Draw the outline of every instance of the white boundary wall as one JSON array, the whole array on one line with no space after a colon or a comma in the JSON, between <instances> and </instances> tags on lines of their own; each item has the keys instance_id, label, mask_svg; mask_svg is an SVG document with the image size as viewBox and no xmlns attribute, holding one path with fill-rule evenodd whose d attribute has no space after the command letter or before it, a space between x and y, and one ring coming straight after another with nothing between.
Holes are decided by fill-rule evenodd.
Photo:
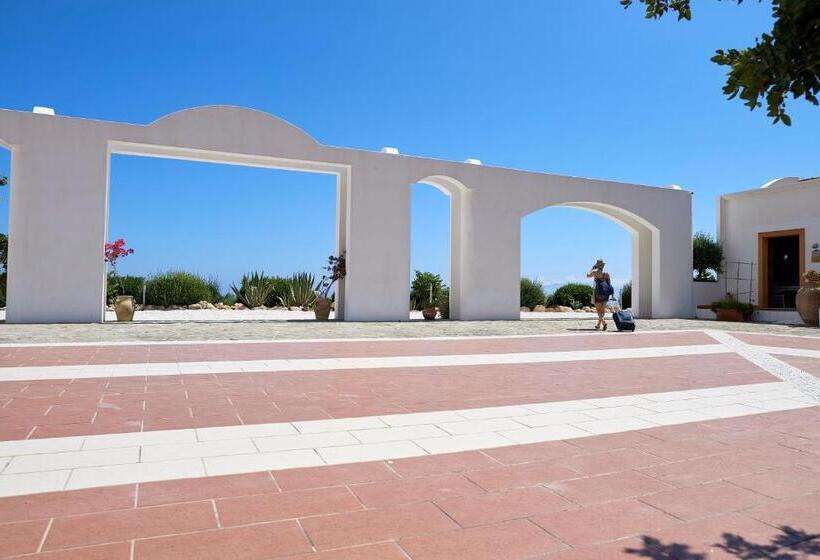
<instances>
[{"instance_id":1,"label":"white boundary wall","mask_svg":"<svg viewBox=\"0 0 820 560\"><path fill-rule=\"evenodd\" d=\"M410 185L425 181L447 192L452 196L451 318L467 320L519 319L520 227L521 218L546 206L566 205L601 214L627 228L633 237L633 308L643 317L688 317L692 315L691 192L367 151L323 146L301 130L269 114L238 107L202 107L172 113L146 126L0 110L0 142L12 151L7 322L102 322L106 272L102 252L107 236L109 166L111 153L120 153L333 173L337 178L337 250L347 252L348 276L340 288L339 315L346 320L407 320L410 264Z\"/></svg>"}]
</instances>

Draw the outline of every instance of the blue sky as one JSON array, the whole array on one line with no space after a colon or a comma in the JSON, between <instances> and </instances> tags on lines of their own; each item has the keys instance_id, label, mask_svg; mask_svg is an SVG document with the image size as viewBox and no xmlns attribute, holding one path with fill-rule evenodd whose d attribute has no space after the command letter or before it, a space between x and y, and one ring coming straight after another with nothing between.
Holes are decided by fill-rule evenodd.
<instances>
[{"instance_id":1,"label":"blue sky","mask_svg":"<svg viewBox=\"0 0 820 560\"><path fill-rule=\"evenodd\" d=\"M770 26L770 4L694 1L694 22L645 21L638 6L624 12L617 0L392 2L374 1L148 1L144 2L0 0L3 84L0 88L0 107L29 111L33 105L53 106L59 114L146 123L178 109L205 104L237 104L268 111L294 123L325 144L372 149L395 145L404 153L459 160L474 156L488 164L656 185L679 184L694 192L694 228L713 231L717 193L753 188L775 177L819 175L816 142L820 113L803 102L791 103L793 127L772 126L761 111L751 113L739 103L726 101L720 92L724 71L707 60L717 47L744 47ZM333 247L333 188L325 177L194 163L117 157L112 167L110 236L125 236L137 252L122 265L125 272L146 273L169 268L185 268L218 275L225 288L246 270L263 269L276 274L301 269L318 270ZM545 209L522 222L522 273L553 283L581 276L594 258L604 256L616 278L628 278L630 249L627 233L602 218L570 209ZM447 273L447 198L431 188L413 188L413 267ZM0 150L0 174L8 174L8 154ZM0 226L5 226L7 196L2 196Z\"/></svg>"}]
</instances>

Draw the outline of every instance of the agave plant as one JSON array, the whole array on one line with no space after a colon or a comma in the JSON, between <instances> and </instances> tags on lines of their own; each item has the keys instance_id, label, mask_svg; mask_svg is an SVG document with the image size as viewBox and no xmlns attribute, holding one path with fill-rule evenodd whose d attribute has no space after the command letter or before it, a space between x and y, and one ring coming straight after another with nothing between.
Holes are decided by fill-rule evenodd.
<instances>
[{"instance_id":1,"label":"agave plant","mask_svg":"<svg viewBox=\"0 0 820 560\"><path fill-rule=\"evenodd\" d=\"M290 290L285 291L281 298L282 304L286 307L310 308L313 304L317 297L314 289L315 277L312 273L304 272L293 274L288 280Z\"/></svg>"},{"instance_id":2,"label":"agave plant","mask_svg":"<svg viewBox=\"0 0 820 560\"><path fill-rule=\"evenodd\" d=\"M231 288L236 296L237 300L245 306L252 309L258 307L263 306L274 288L272 283L269 278L265 277L263 273L255 272L248 275L243 275L239 288L232 284Z\"/></svg>"}]
</instances>

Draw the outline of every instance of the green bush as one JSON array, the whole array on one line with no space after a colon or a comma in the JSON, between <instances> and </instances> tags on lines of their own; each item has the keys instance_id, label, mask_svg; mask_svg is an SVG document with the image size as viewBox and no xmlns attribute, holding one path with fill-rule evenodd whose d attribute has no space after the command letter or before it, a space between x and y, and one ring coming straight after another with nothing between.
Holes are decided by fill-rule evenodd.
<instances>
[{"instance_id":1,"label":"green bush","mask_svg":"<svg viewBox=\"0 0 820 560\"><path fill-rule=\"evenodd\" d=\"M621 288L619 294L620 306L624 309L631 308L632 304L631 297L632 293L632 286L631 281L627 281Z\"/></svg>"},{"instance_id":2,"label":"green bush","mask_svg":"<svg viewBox=\"0 0 820 560\"><path fill-rule=\"evenodd\" d=\"M112 303L117 296L124 295L128 295L134 297L135 302L142 303L143 286L147 280L141 276L114 276L111 272L107 278L107 295L109 303Z\"/></svg>"},{"instance_id":3,"label":"green bush","mask_svg":"<svg viewBox=\"0 0 820 560\"><path fill-rule=\"evenodd\" d=\"M316 282L314 274L306 272L302 272L292 275L288 280L289 288L282 297L282 305L289 308L294 307L305 309L311 308L317 297L315 289Z\"/></svg>"},{"instance_id":4,"label":"green bush","mask_svg":"<svg viewBox=\"0 0 820 560\"><path fill-rule=\"evenodd\" d=\"M166 307L173 306L186 306L203 301L210 301L214 296L214 287L212 282L195 274L182 271L170 271L154 275L147 282L146 296L147 304Z\"/></svg>"},{"instance_id":5,"label":"green bush","mask_svg":"<svg viewBox=\"0 0 820 560\"><path fill-rule=\"evenodd\" d=\"M414 278L411 284L410 302L413 310L421 310L431 304L434 304L440 298L442 289L445 287L440 275L429 272L423 272L416 269ZM430 291L432 285L432 299Z\"/></svg>"},{"instance_id":6,"label":"green bush","mask_svg":"<svg viewBox=\"0 0 820 560\"><path fill-rule=\"evenodd\" d=\"M593 288L587 284L575 283L568 283L555 290L551 297L553 305L565 306L577 309L584 306L591 305L593 294Z\"/></svg>"},{"instance_id":7,"label":"green bush","mask_svg":"<svg viewBox=\"0 0 820 560\"><path fill-rule=\"evenodd\" d=\"M441 290L438 298L436 302L440 315L442 319L450 319L449 291L449 287L444 286Z\"/></svg>"},{"instance_id":8,"label":"green bush","mask_svg":"<svg viewBox=\"0 0 820 560\"><path fill-rule=\"evenodd\" d=\"M693 270L695 273L694 281L716 282L717 278L716 274L722 273L723 250L721 244L705 232L697 232L693 238Z\"/></svg>"},{"instance_id":9,"label":"green bush","mask_svg":"<svg viewBox=\"0 0 820 560\"><path fill-rule=\"evenodd\" d=\"M239 288L232 284L231 288L236 297L237 301L241 303L246 307L251 309L265 305L273 289L272 281L262 273L258 272L243 275Z\"/></svg>"},{"instance_id":10,"label":"green bush","mask_svg":"<svg viewBox=\"0 0 820 560\"><path fill-rule=\"evenodd\" d=\"M5 307L6 305L7 276L7 272L2 272L0 275L0 307Z\"/></svg>"},{"instance_id":11,"label":"green bush","mask_svg":"<svg viewBox=\"0 0 820 560\"><path fill-rule=\"evenodd\" d=\"M272 289L266 301L265 305L268 307L272 307L284 305L283 302L289 298L290 290L290 283L288 279L283 277L276 276L274 277L269 277Z\"/></svg>"},{"instance_id":12,"label":"green bush","mask_svg":"<svg viewBox=\"0 0 820 560\"><path fill-rule=\"evenodd\" d=\"M546 301L546 295L543 288L543 285L540 281L527 278L521 278L520 287L520 305L533 309L538 305L545 305Z\"/></svg>"}]
</instances>

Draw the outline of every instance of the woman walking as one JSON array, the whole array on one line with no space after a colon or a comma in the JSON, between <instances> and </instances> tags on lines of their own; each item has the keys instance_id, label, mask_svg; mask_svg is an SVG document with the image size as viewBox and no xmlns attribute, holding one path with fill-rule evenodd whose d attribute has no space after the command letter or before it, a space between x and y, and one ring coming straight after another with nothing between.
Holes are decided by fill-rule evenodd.
<instances>
[{"instance_id":1,"label":"woman walking","mask_svg":"<svg viewBox=\"0 0 820 560\"><path fill-rule=\"evenodd\" d=\"M593 278L595 283L593 295L594 304L598 318L595 329L607 331L607 324L604 318L606 310L606 306L609 299L614 292L614 290L611 285L609 273L604 272L605 263L602 259L598 259L595 264L587 274L587 278Z\"/></svg>"}]
</instances>

